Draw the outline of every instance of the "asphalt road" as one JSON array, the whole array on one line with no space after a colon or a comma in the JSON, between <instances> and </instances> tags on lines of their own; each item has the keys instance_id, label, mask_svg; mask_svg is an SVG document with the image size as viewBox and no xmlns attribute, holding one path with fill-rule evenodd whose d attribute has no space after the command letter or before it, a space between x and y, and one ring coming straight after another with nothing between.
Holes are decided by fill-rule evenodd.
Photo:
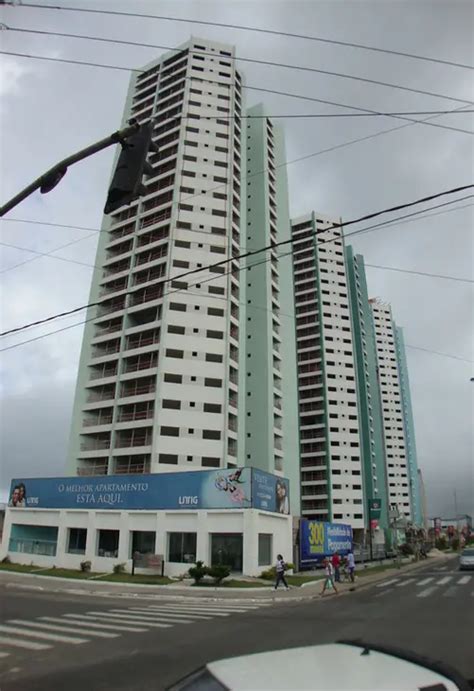
<instances>
[{"instance_id":1,"label":"asphalt road","mask_svg":"<svg viewBox=\"0 0 474 691\"><path fill-rule=\"evenodd\" d=\"M474 628L474 572L458 572L455 560L440 565L429 564L416 572L387 576L386 580L348 594L298 602L283 599L273 604L255 601L196 601L169 599L116 598L30 590L1 584L2 614L0 628L1 691L68 689L74 691L162 689L210 660L255 652L335 641L342 638L361 638L366 641L395 645L449 663L469 678L474 678L473 634Z\"/></svg>"}]
</instances>

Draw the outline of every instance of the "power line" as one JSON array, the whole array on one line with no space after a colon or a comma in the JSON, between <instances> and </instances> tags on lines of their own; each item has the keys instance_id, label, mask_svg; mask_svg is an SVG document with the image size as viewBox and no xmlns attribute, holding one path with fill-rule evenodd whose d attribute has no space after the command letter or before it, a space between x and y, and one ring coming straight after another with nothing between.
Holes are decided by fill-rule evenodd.
<instances>
[{"instance_id":1,"label":"power line","mask_svg":"<svg viewBox=\"0 0 474 691\"><path fill-rule=\"evenodd\" d=\"M259 249L246 252L240 255L228 258L204 267L199 267L185 272L181 274L158 281L155 286L163 285L172 281L180 280L194 274L226 265L233 261L238 261L282 246L291 245L296 241L293 237L289 239L268 245ZM372 219L384 214L393 212L448 195L457 193L474 187L474 183L464 186L443 191L411 202L407 202L393 207L370 213L355 219L342 223L337 223L332 225L331 230L344 227ZM31 323L2 332L0 336L4 336L24 330L56 319L61 317L70 315L91 307L100 305L103 301L101 300L78 307ZM307 236L312 237L314 232L310 231L298 237L298 242ZM124 296L135 293L143 288L137 287L132 290L127 291Z\"/></svg>"},{"instance_id":2,"label":"power line","mask_svg":"<svg viewBox=\"0 0 474 691\"><path fill-rule=\"evenodd\" d=\"M30 248L23 247L3 242L0 242L0 245L19 250L33 253L37 256L2 270L0 274L14 269L25 264L40 258L45 257L56 259L61 261L70 262L91 268L104 268L99 265L87 263L64 257L57 257L53 253L82 241L88 239L98 232L109 232L109 231L98 229L86 228L94 232L85 237L77 239L69 243L57 247L49 252L43 252ZM429 214L425 212L456 203L473 197L474 195L468 195L461 198L430 207L398 217L400 220L395 219L376 224L357 231L357 234L362 234L386 225L394 226L401 225L411 221L403 219L409 219L413 221L419 220L466 208L473 205L471 204ZM381 266L367 263L364 265L370 267L403 272L461 281L472 283L469 279L459 278L434 274L418 272L399 268ZM24 219L19 219L5 218L4 221L9 221L27 223L72 229L87 230L82 226L75 226ZM350 237L353 233L344 235L344 238ZM418 215L421 218L411 218Z\"/></svg>"},{"instance_id":3,"label":"power line","mask_svg":"<svg viewBox=\"0 0 474 691\"><path fill-rule=\"evenodd\" d=\"M434 273L424 272L413 270L403 269L399 267L394 267L372 264L364 262L366 267L374 268L378 269L417 275L425 277L435 278L455 281L467 283L471 284L474 283L474 280L465 278L457 277L449 275L443 275Z\"/></svg>"},{"instance_id":4,"label":"power line","mask_svg":"<svg viewBox=\"0 0 474 691\"><path fill-rule=\"evenodd\" d=\"M421 347L408 344L405 344L405 346L410 348L444 357L446 357L461 361L470 363L474 363L474 361L459 356L441 352Z\"/></svg>"},{"instance_id":5,"label":"power line","mask_svg":"<svg viewBox=\"0 0 474 691\"><path fill-rule=\"evenodd\" d=\"M471 65L457 62L410 53L376 47L358 43L325 38L325 37L286 32L245 25L233 24L176 17L136 13L131 13L112 10L97 10L85 8L81 8L41 5L29 3L22 3L22 6L43 9L63 10L121 16L151 19L158 19L162 21L168 21L218 27L266 34L271 35L304 40L347 47L392 55L466 69L474 69Z\"/></svg>"},{"instance_id":6,"label":"power line","mask_svg":"<svg viewBox=\"0 0 474 691\"><path fill-rule=\"evenodd\" d=\"M356 81L370 84L443 99L465 104L473 104L467 100L449 96L435 92L428 91L359 76L346 73L324 70L317 68L252 58L231 56L226 56L227 60L280 68L291 70L313 73ZM171 51L179 54L182 49L169 46L116 39L79 34L71 34L62 32L22 29L7 26L7 31L30 33L82 40L91 40L99 42L112 43L118 45L125 45ZM189 53L194 55L216 57L216 54L208 51L190 49Z\"/></svg>"},{"instance_id":7,"label":"power line","mask_svg":"<svg viewBox=\"0 0 474 691\"><path fill-rule=\"evenodd\" d=\"M246 85L242 85L242 89L250 90L313 102L345 108L355 111L379 116L384 114L381 111L360 107L319 98L261 87ZM431 117L424 118L423 120L414 120L395 113L386 116L404 120L404 119L413 124L417 123L439 128L471 134L471 131L458 128L430 121L444 114L453 114L461 112L471 112L466 110L467 106L461 108L448 111L440 111ZM9 53L17 56L64 63L131 71L142 72L142 70L101 64L67 59L15 53ZM223 86L218 81L208 79L201 77L183 77L181 81L206 83Z\"/></svg>"}]
</instances>

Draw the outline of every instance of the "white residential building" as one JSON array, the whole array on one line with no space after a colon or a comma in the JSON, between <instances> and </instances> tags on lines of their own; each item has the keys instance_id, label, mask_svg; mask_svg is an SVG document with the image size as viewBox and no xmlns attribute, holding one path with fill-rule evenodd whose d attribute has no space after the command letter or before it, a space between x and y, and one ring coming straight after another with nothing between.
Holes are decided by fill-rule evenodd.
<instances>
[{"instance_id":1,"label":"white residential building","mask_svg":"<svg viewBox=\"0 0 474 691\"><path fill-rule=\"evenodd\" d=\"M389 503L398 507L399 512L409 520L413 519L410 494L410 483L407 453L406 435L402 407L402 396L400 375L396 347L396 334L390 305L376 299L371 299L370 302L374 324L377 352L377 361L383 419L383 426L387 474Z\"/></svg>"},{"instance_id":2,"label":"white residential building","mask_svg":"<svg viewBox=\"0 0 474 691\"><path fill-rule=\"evenodd\" d=\"M314 213L292 220L294 284L298 370L301 488L301 513L303 517L351 524L355 532L364 530L363 475L360 441L360 429L356 385L355 357L342 228L333 228L340 220L328 219Z\"/></svg>"}]
</instances>

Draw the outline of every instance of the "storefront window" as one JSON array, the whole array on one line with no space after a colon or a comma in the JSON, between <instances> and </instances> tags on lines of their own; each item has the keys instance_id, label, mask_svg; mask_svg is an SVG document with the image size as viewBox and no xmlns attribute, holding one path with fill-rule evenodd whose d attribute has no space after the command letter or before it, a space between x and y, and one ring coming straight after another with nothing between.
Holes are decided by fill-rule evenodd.
<instances>
[{"instance_id":1,"label":"storefront window","mask_svg":"<svg viewBox=\"0 0 474 691\"><path fill-rule=\"evenodd\" d=\"M86 548L87 533L87 529L79 528L70 528L69 531L68 545L67 552L74 554L85 554Z\"/></svg>"},{"instance_id":2,"label":"storefront window","mask_svg":"<svg viewBox=\"0 0 474 691\"><path fill-rule=\"evenodd\" d=\"M211 565L225 565L230 567L231 571L236 572L242 572L243 564L243 536L241 533L233 534L221 534L213 533L211 536Z\"/></svg>"},{"instance_id":3,"label":"storefront window","mask_svg":"<svg viewBox=\"0 0 474 691\"><path fill-rule=\"evenodd\" d=\"M13 524L11 530L9 545L9 551L23 553L48 556L56 556L58 529L57 527L17 524Z\"/></svg>"},{"instance_id":4,"label":"storefront window","mask_svg":"<svg viewBox=\"0 0 474 691\"><path fill-rule=\"evenodd\" d=\"M258 566L269 566L272 562L272 534L264 534L262 533L258 535Z\"/></svg>"},{"instance_id":5,"label":"storefront window","mask_svg":"<svg viewBox=\"0 0 474 691\"><path fill-rule=\"evenodd\" d=\"M155 552L156 535L155 531L132 531L131 536L132 536L131 543L131 550L130 557L137 552L141 554L154 554Z\"/></svg>"},{"instance_id":6,"label":"storefront window","mask_svg":"<svg viewBox=\"0 0 474 691\"><path fill-rule=\"evenodd\" d=\"M118 557L119 539L119 530L110 530L102 529L98 531L98 544L97 555L101 557L109 557L116 558Z\"/></svg>"},{"instance_id":7,"label":"storefront window","mask_svg":"<svg viewBox=\"0 0 474 691\"><path fill-rule=\"evenodd\" d=\"M197 533L188 533L174 532L172 533L168 533L168 561L182 563L195 563L196 559L196 553Z\"/></svg>"}]
</instances>

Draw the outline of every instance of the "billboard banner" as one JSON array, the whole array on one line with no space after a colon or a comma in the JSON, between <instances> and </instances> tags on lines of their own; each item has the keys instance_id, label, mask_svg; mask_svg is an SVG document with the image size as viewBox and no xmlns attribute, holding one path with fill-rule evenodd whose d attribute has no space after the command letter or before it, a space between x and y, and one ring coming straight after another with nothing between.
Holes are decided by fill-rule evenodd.
<instances>
[{"instance_id":1,"label":"billboard banner","mask_svg":"<svg viewBox=\"0 0 474 691\"><path fill-rule=\"evenodd\" d=\"M252 469L252 507L263 510L289 515L290 511L289 498L289 479L278 477L269 473L256 469Z\"/></svg>"},{"instance_id":2,"label":"billboard banner","mask_svg":"<svg viewBox=\"0 0 474 691\"><path fill-rule=\"evenodd\" d=\"M345 524L333 523L314 521L303 519L300 524L300 565L304 567L313 566L321 562L324 558L337 552L341 555L346 555L352 548L352 526Z\"/></svg>"},{"instance_id":3,"label":"billboard banner","mask_svg":"<svg viewBox=\"0 0 474 691\"><path fill-rule=\"evenodd\" d=\"M9 506L13 508L82 509L151 510L207 509L228 509L257 508L278 512L278 506L285 506L283 490L276 485L280 478L248 468L206 470L142 475L110 475L104 476L16 479L12 481L9 498ZM264 487L263 476L268 476L266 491L255 489ZM252 481L252 473L258 473L260 481ZM280 497L279 504L276 497L278 491ZM252 488L256 493L252 500Z\"/></svg>"}]
</instances>

